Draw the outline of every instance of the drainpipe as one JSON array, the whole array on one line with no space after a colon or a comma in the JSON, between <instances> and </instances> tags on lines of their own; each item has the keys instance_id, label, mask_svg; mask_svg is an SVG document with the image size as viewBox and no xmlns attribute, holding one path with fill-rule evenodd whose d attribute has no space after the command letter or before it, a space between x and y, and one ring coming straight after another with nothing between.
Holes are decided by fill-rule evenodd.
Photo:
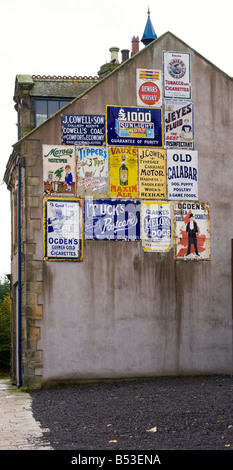
<instances>
[{"instance_id":1,"label":"drainpipe","mask_svg":"<svg viewBox=\"0 0 233 470\"><path fill-rule=\"evenodd\" d=\"M20 160L19 158L18 165L18 387L22 387L21 368L21 169Z\"/></svg>"}]
</instances>

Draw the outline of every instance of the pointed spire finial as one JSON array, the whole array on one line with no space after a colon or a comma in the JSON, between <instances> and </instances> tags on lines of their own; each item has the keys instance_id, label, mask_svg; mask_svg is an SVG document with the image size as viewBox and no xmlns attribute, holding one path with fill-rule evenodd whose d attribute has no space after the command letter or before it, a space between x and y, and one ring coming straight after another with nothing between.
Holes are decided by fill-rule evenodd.
<instances>
[{"instance_id":1,"label":"pointed spire finial","mask_svg":"<svg viewBox=\"0 0 233 470\"><path fill-rule=\"evenodd\" d=\"M146 25L143 36L141 40L145 46L147 45L155 39L157 38L156 34L151 21L150 16L150 10L148 5L148 17Z\"/></svg>"}]
</instances>

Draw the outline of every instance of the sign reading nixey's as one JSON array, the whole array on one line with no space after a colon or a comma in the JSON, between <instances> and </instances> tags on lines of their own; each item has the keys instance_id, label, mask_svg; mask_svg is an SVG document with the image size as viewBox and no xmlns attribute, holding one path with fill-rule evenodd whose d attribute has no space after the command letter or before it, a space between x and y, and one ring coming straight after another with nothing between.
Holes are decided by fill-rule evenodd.
<instances>
[{"instance_id":1,"label":"sign reading nixey's","mask_svg":"<svg viewBox=\"0 0 233 470\"><path fill-rule=\"evenodd\" d=\"M105 115L83 115L65 114L61 116L61 130L62 144L71 145L77 145L85 143L89 145L102 145L105 141Z\"/></svg>"},{"instance_id":2,"label":"sign reading nixey's","mask_svg":"<svg viewBox=\"0 0 233 470\"><path fill-rule=\"evenodd\" d=\"M161 148L163 147L162 112L162 108L146 108L118 106L106 106L107 126L107 145L119 145L150 146Z\"/></svg>"}]
</instances>

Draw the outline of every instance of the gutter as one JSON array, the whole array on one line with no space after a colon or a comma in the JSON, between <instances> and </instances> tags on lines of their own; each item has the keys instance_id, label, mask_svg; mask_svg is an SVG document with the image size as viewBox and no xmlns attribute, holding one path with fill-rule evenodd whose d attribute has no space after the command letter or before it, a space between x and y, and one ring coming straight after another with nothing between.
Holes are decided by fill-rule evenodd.
<instances>
[{"instance_id":1,"label":"gutter","mask_svg":"<svg viewBox=\"0 0 233 470\"><path fill-rule=\"evenodd\" d=\"M18 380L18 387L22 387L21 366L21 167L20 160L19 158L18 165L18 326Z\"/></svg>"}]
</instances>

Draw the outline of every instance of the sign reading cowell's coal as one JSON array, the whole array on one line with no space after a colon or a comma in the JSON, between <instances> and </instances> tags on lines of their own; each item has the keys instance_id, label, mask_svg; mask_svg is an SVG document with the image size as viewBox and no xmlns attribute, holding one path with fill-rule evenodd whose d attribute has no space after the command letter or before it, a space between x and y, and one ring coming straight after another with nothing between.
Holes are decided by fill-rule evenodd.
<instances>
[{"instance_id":1,"label":"sign reading cowell's coal","mask_svg":"<svg viewBox=\"0 0 233 470\"><path fill-rule=\"evenodd\" d=\"M105 140L105 115L83 115L65 114L61 116L61 136L63 144L72 145L77 145L85 143L89 145L102 145Z\"/></svg>"}]
</instances>

